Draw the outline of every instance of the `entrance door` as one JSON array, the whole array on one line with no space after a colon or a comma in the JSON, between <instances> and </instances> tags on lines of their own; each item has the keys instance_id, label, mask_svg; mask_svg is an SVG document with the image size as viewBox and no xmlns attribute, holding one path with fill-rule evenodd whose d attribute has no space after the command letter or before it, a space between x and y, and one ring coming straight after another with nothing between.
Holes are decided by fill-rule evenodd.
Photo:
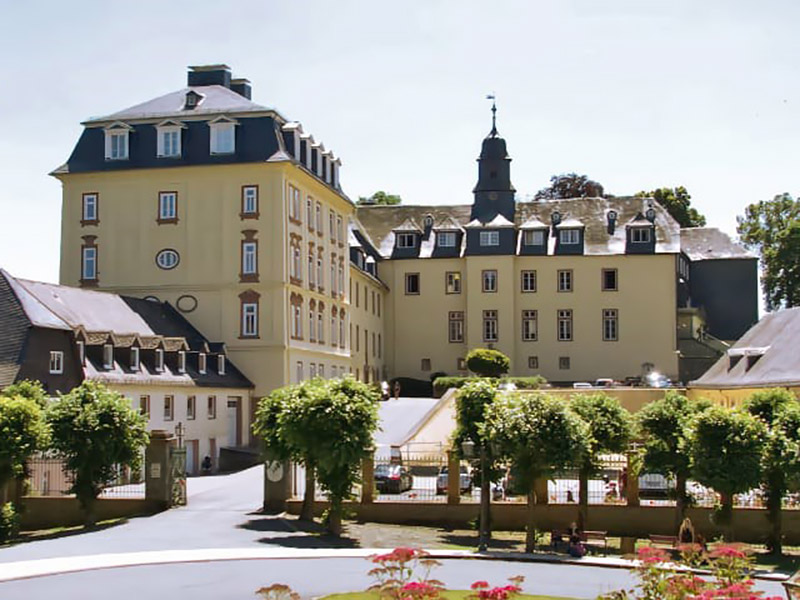
<instances>
[{"instance_id":1,"label":"entrance door","mask_svg":"<svg viewBox=\"0 0 800 600\"><path fill-rule=\"evenodd\" d=\"M228 397L227 405L228 409L228 446L237 446L241 445L241 432L240 428L241 418L241 399L238 397Z\"/></svg>"},{"instance_id":2,"label":"entrance door","mask_svg":"<svg viewBox=\"0 0 800 600\"><path fill-rule=\"evenodd\" d=\"M186 466L187 474L193 475L197 473L198 467L197 460L198 462L199 444L199 440L186 440Z\"/></svg>"}]
</instances>

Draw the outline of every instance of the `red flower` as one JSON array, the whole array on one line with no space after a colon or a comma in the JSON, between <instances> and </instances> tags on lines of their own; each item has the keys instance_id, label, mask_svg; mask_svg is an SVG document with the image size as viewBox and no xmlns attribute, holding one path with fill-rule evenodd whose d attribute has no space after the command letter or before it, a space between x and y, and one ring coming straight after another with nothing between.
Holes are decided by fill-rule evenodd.
<instances>
[{"instance_id":1,"label":"red flower","mask_svg":"<svg viewBox=\"0 0 800 600\"><path fill-rule=\"evenodd\" d=\"M471 589L475 590L476 589L484 589L489 587L489 583L487 581L479 580L480 581L476 581L471 585Z\"/></svg>"}]
</instances>

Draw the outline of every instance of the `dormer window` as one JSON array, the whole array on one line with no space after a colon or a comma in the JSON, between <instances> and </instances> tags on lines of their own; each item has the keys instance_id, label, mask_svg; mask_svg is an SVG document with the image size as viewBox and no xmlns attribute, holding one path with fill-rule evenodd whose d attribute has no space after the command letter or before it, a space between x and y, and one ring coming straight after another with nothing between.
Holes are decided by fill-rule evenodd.
<instances>
[{"instance_id":1,"label":"dormer window","mask_svg":"<svg viewBox=\"0 0 800 600\"><path fill-rule=\"evenodd\" d=\"M499 231L493 230L491 231L481 231L480 233L479 240L480 246L499 246Z\"/></svg>"},{"instance_id":2,"label":"dormer window","mask_svg":"<svg viewBox=\"0 0 800 600\"><path fill-rule=\"evenodd\" d=\"M204 353L199 353L198 360L198 369L200 374L205 375L207 371L207 355Z\"/></svg>"},{"instance_id":3,"label":"dormer window","mask_svg":"<svg viewBox=\"0 0 800 600\"><path fill-rule=\"evenodd\" d=\"M116 123L105 130L105 158L108 160L127 160L129 157L129 134L131 127L123 123Z\"/></svg>"},{"instance_id":4,"label":"dormer window","mask_svg":"<svg viewBox=\"0 0 800 600\"><path fill-rule=\"evenodd\" d=\"M51 374L63 374L64 368L64 351L50 351L49 372Z\"/></svg>"},{"instance_id":5,"label":"dormer window","mask_svg":"<svg viewBox=\"0 0 800 600\"><path fill-rule=\"evenodd\" d=\"M576 245L580 243L580 231L577 229L563 229L559 231L559 240L560 244L565 245Z\"/></svg>"},{"instance_id":6,"label":"dormer window","mask_svg":"<svg viewBox=\"0 0 800 600\"><path fill-rule=\"evenodd\" d=\"M524 230L523 233L523 245L530 246L540 246L545 244L544 232L543 230Z\"/></svg>"},{"instance_id":7,"label":"dormer window","mask_svg":"<svg viewBox=\"0 0 800 600\"><path fill-rule=\"evenodd\" d=\"M155 368L156 372L164 372L164 349L155 349Z\"/></svg>"},{"instance_id":8,"label":"dormer window","mask_svg":"<svg viewBox=\"0 0 800 600\"><path fill-rule=\"evenodd\" d=\"M436 238L437 236L437 246L445 248L452 248L456 246L456 232L438 232Z\"/></svg>"},{"instance_id":9,"label":"dormer window","mask_svg":"<svg viewBox=\"0 0 800 600\"><path fill-rule=\"evenodd\" d=\"M221 117L209 123L210 131L210 152L212 155L231 154L235 153L235 128L236 122L230 119Z\"/></svg>"},{"instance_id":10,"label":"dormer window","mask_svg":"<svg viewBox=\"0 0 800 600\"><path fill-rule=\"evenodd\" d=\"M402 232L397 234L397 248L416 248L416 234L414 233Z\"/></svg>"},{"instance_id":11,"label":"dormer window","mask_svg":"<svg viewBox=\"0 0 800 600\"><path fill-rule=\"evenodd\" d=\"M184 110L193 110L202 102L203 96L192 90L191 90L186 93L185 99Z\"/></svg>"},{"instance_id":12,"label":"dormer window","mask_svg":"<svg viewBox=\"0 0 800 600\"><path fill-rule=\"evenodd\" d=\"M638 227L636 228L631 228L631 243L651 243L651 229L647 227Z\"/></svg>"},{"instance_id":13,"label":"dormer window","mask_svg":"<svg viewBox=\"0 0 800 600\"><path fill-rule=\"evenodd\" d=\"M130 368L134 371L138 371L140 367L140 351L138 347L131 347L131 355Z\"/></svg>"},{"instance_id":14,"label":"dormer window","mask_svg":"<svg viewBox=\"0 0 800 600\"><path fill-rule=\"evenodd\" d=\"M104 369L109 370L113 368L113 344L104 344L103 349L103 365Z\"/></svg>"},{"instance_id":15,"label":"dormer window","mask_svg":"<svg viewBox=\"0 0 800 600\"><path fill-rule=\"evenodd\" d=\"M217 358L217 370L220 375L225 375L226 369L226 359L225 355L221 354Z\"/></svg>"},{"instance_id":16,"label":"dormer window","mask_svg":"<svg viewBox=\"0 0 800 600\"><path fill-rule=\"evenodd\" d=\"M79 361L81 366L85 366L85 342L80 340L76 342L78 353Z\"/></svg>"},{"instance_id":17,"label":"dormer window","mask_svg":"<svg viewBox=\"0 0 800 600\"><path fill-rule=\"evenodd\" d=\"M181 134L182 126L178 123L171 121L167 121L157 127L157 156L163 158L179 158L182 152L181 145Z\"/></svg>"},{"instance_id":18,"label":"dormer window","mask_svg":"<svg viewBox=\"0 0 800 600\"><path fill-rule=\"evenodd\" d=\"M186 373L186 351L178 351L178 373Z\"/></svg>"}]
</instances>

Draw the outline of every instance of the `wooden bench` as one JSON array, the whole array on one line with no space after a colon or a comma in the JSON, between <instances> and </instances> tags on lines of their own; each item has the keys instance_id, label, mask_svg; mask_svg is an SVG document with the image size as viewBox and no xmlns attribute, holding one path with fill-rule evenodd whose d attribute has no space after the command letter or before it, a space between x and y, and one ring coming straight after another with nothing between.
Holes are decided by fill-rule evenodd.
<instances>
[{"instance_id":1,"label":"wooden bench","mask_svg":"<svg viewBox=\"0 0 800 600\"><path fill-rule=\"evenodd\" d=\"M676 536L664 535L653 534L649 536L650 543L655 546L666 546L672 549L677 548L678 543L678 539Z\"/></svg>"},{"instance_id":2,"label":"wooden bench","mask_svg":"<svg viewBox=\"0 0 800 600\"><path fill-rule=\"evenodd\" d=\"M587 530L580 532L580 539L587 547L598 548L607 548L607 531ZM554 549L558 550L555 540L562 539L561 544L566 548L569 542L570 535L567 531L559 530L551 530L551 544Z\"/></svg>"}]
</instances>

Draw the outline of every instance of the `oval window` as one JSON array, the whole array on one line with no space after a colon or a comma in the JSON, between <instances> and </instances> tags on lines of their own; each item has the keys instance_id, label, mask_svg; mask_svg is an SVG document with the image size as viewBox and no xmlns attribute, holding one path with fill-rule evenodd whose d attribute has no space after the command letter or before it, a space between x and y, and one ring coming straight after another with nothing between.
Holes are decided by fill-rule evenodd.
<instances>
[{"instance_id":1,"label":"oval window","mask_svg":"<svg viewBox=\"0 0 800 600\"><path fill-rule=\"evenodd\" d=\"M179 255L175 250L170 249L166 249L159 252L156 257L156 262L159 267L163 269L171 269L177 266L180 260Z\"/></svg>"}]
</instances>

